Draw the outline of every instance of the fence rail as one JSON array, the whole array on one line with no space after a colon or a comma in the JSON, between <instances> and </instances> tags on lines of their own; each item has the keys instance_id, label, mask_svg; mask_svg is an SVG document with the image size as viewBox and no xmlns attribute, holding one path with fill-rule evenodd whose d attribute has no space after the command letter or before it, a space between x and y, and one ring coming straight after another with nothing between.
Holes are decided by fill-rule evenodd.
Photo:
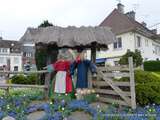
<instances>
[{"instance_id":1,"label":"fence rail","mask_svg":"<svg viewBox=\"0 0 160 120\"><path fill-rule=\"evenodd\" d=\"M114 66L100 67L96 68L98 69L98 79L93 81L93 87L95 88L96 94L97 92L100 96L99 100L103 102L112 103L114 102L115 103L122 105L126 105L131 107L134 109L136 108L135 89L134 72L133 62L133 58L131 57L128 58L129 64L128 66ZM131 80L129 82L125 82L115 81L114 78L120 78L122 77L127 77ZM121 87L124 87L128 89L124 89ZM121 98L117 100L117 97ZM116 97L113 97L114 96Z\"/></svg>"},{"instance_id":2,"label":"fence rail","mask_svg":"<svg viewBox=\"0 0 160 120\"><path fill-rule=\"evenodd\" d=\"M0 89L4 89L8 95L9 91L9 88L18 88L16 87L21 88L35 88L44 89L44 93L45 99L48 99L49 87L49 85L50 75L51 77L50 72L49 74L46 70L42 70L40 71L0 71L0 75L4 75L8 74L6 75L11 74L33 74L31 73L40 74L45 74L45 84L43 85L33 85L19 84L0 84Z\"/></svg>"}]
</instances>

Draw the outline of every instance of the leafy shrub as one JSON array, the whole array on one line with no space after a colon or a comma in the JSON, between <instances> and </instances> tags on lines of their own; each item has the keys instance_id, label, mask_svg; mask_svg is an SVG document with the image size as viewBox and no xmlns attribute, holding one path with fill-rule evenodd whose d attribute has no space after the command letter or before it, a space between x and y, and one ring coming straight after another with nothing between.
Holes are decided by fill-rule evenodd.
<instances>
[{"instance_id":1,"label":"leafy shrub","mask_svg":"<svg viewBox=\"0 0 160 120\"><path fill-rule=\"evenodd\" d=\"M36 74L31 74L26 76L21 74L22 75L16 75L11 78L11 82L14 84L35 84L38 78Z\"/></svg>"},{"instance_id":2,"label":"leafy shrub","mask_svg":"<svg viewBox=\"0 0 160 120\"><path fill-rule=\"evenodd\" d=\"M145 61L144 64L144 70L149 71L160 71L160 61Z\"/></svg>"},{"instance_id":3,"label":"leafy shrub","mask_svg":"<svg viewBox=\"0 0 160 120\"><path fill-rule=\"evenodd\" d=\"M12 79L12 83L15 84L27 84L27 78L23 75L15 75L10 79Z\"/></svg>"},{"instance_id":4,"label":"leafy shrub","mask_svg":"<svg viewBox=\"0 0 160 120\"><path fill-rule=\"evenodd\" d=\"M36 84L37 80L38 80L38 78L37 74L31 74L27 76L28 82L30 84Z\"/></svg>"},{"instance_id":5,"label":"leafy shrub","mask_svg":"<svg viewBox=\"0 0 160 120\"><path fill-rule=\"evenodd\" d=\"M127 50L126 54L123 55L119 61L119 64L123 65L127 65L128 63L128 59L129 57L133 57L133 61L134 65L138 66L142 65L143 57L142 59L141 52L139 50L135 50L135 52L133 52L129 50Z\"/></svg>"},{"instance_id":6,"label":"leafy shrub","mask_svg":"<svg viewBox=\"0 0 160 120\"><path fill-rule=\"evenodd\" d=\"M151 72L148 72L140 70L135 70L135 77L136 89L135 87L136 91L136 100L138 104L143 105L149 104L153 103L160 104L160 77L159 77L155 75ZM125 77L126 78L120 78L119 81L129 81L129 78Z\"/></svg>"}]
</instances>

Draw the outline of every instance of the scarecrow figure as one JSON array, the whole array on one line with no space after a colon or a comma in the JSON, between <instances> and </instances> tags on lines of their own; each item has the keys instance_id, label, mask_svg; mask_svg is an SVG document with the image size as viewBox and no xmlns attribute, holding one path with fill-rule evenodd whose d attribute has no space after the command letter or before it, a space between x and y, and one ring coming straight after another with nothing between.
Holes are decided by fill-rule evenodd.
<instances>
[{"instance_id":1,"label":"scarecrow figure","mask_svg":"<svg viewBox=\"0 0 160 120\"><path fill-rule=\"evenodd\" d=\"M77 94L78 94L83 91L80 90L86 90L84 89L88 88L88 69L90 69L90 71L94 74L92 75L96 76L96 68L95 64L93 64L89 59L88 61L85 57L85 51L83 49L79 49L81 50L78 50L79 54L76 59L71 65L71 75L73 78L74 72L76 69L77 67L77 83L76 81Z\"/></svg>"},{"instance_id":2,"label":"scarecrow figure","mask_svg":"<svg viewBox=\"0 0 160 120\"><path fill-rule=\"evenodd\" d=\"M54 63L47 66L47 68L48 72L52 72L55 71L56 73L55 83L54 90L55 93L71 93L73 89L72 78L71 80L70 69L71 61L72 57L68 50L66 49L62 49L61 51L60 49L58 56L58 60ZM51 87L53 87L52 85Z\"/></svg>"}]
</instances>

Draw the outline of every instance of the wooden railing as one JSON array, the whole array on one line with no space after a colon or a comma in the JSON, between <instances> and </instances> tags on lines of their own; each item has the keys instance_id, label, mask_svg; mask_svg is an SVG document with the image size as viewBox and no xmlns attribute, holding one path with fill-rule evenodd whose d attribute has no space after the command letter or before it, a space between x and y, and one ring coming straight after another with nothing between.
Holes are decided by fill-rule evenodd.
<instances>
[{"instance_id":1,"label":"wooden railing","mask_svg":"<svg viewBox=\"0 0 160 120\"><path fill-rule=\"evenodd\" d=\"M4 84L0 84L0 89L4 89L6 92L7 95L9 93L9 89L12 88L35 88L44 89L44 95L46 100L48 99L49 89L49 82L51 77L50 73L49 73L45 70L41 70L43 71L0 71L0 75L4 75L8 74L6 75L15 74L13 75L18 74L33 74L31 73L40 74L45 74L45 84L43 85L34 85L20 84L6 84L8 83ZM8 79L10 78L6 78L6 80Z\"/></svg>"},{"instance_id":2,"label":"wooden railing","mask_svg":"<svg viewBox=\"0 0 160 120\"><path fill-rule=\"evenodd\" d=\"M133 60L131 57L127 60L129 60L129 65L127 66L117 66L99 67L97 69L98 75L96 80L93 81L93 86L97 94L98 93L100 95L99 100L104 101L102 102L112 103L116 103L122 105L126 105L132 107L134 110L136 107L136 103L135 88L134 73ZM128 77L130 81L124 82L120 81L116 81L113 79L117 78L120 78L123 77ZM124 87L125 89L125 90L123 89Z\"/></svg>"}]
</instances>

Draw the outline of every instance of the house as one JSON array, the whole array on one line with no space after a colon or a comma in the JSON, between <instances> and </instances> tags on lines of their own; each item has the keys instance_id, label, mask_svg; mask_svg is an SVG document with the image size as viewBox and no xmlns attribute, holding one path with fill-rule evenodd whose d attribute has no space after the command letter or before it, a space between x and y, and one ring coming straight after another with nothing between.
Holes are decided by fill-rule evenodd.
<instances>
[{"instance_id":1,"label":"house","mask_svg":"<svg viewBox=\"0 0 160 120\"><path fill-rule=\"evenodd\" d=\"M1 37L0 42L0 68L1 70L16 71L22 71L22 59L21 44L20 42L11 40L3 40Z\"/></svg>"},{"instance_id":2,"label":"house","mask_svg":"<svg viewBox=\"0 0 160 120\"><path fill-rule=\"evenodd\" d=\"M31 69L34 70L38 70L36 69L35 54L35 44L31 43L27 41L28 42L24 41L20 41L22 45L22 54L23 52L22 58L23 70L30 71Z\"/></svg>"},{"instance_id":3,"label":"house","mask_svg":"<svg viewBox=\"0 0 160 120\"><path fill-rule=\"evenodd\" d=\"M22 61L24 70L27 70L28 71L32 69L32 70L36 70L35 59L35 44L29 43L24 43L23 41L22 45L22 49L23 55Z\"/></svg>"},{"instance_id":4,"label":"house","mask_svg":"<svg viewBox=\"0 0 160 120\"><path fill-rule=\"evenodd\" d=\"M131 12L124 13L124 4L123 6L120 2L117 6L117 9L115 9L110 13L108 17L104 19L105 20L100 23L100 26L106 26L110 27L115 34L117 39L117 42L114 43L109 45L108 48L110 48L106 51L100 51L97 57L98 58L107 58L107 63L111 64L112 65L117 65L119 60L121 56L125 54L128 49L132 51L134 51L137 49L140 51L144 61L149 60L155 60L160 59L160 37L155 29L153 30L148 29L146 23L142 22L142 24L135 20L135 12L133 11L129 11Z\"/></svg>"}]
</instances>

